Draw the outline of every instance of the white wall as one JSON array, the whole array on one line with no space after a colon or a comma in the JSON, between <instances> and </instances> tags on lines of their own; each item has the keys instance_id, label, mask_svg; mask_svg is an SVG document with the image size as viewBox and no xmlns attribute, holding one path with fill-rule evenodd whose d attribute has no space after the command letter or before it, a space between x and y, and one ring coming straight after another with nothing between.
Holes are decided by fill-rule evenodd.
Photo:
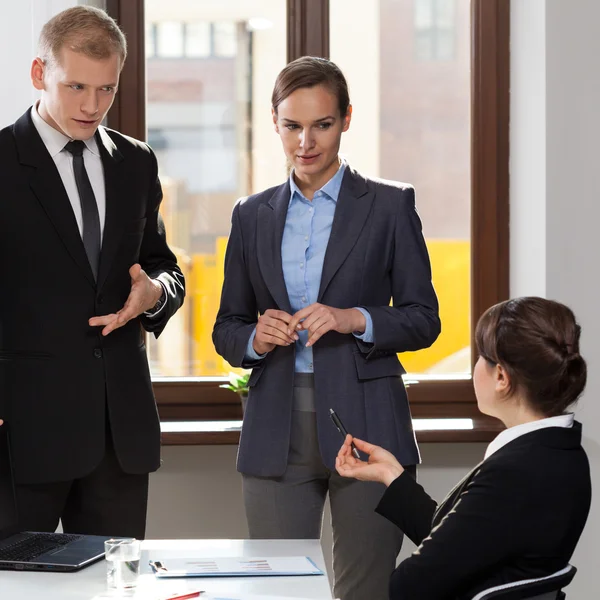
<instances>
[{"instance_id":1,"label":"white wall","mask_svg":"<svg viewBox=\"0 0 600 600\"><path fill-rule=\"evenodd\" d=\"M600 19L600 4L595 0L512 0L511 195L511 295L539 294L565 302L573 308L583 328L582 353L588 361L588 387L578 409L578 417L584 424L584 444L591 462L593 480L596 487L600 485L600 373L600 321L598 317L600 298L596 264L598 253L598 235L600 219L598 171L600 128L600 77L597 65L600 47L597 24ZM598 553L597 541L600 530L600 506L596 493L587 527L573 560L579 571L568 591L569 600L586 600L592 597L591 590L597 588Z\"/></svg>"},{"instance_id":2,"label":"white wall","mask_svg":"<svg viewBox=\"0 0 600 600\"><path fill-rule=\"evenodd\" d=\"M27 0L0 2L0 61L3 77L3 91L0 95L0 128L10 124L23 114L27 108L39 97L31 84L29 73L32 60L36 56L38 35L44 23L57 13L76 4L104 7L104 0Z\"/></svg>"},{"instance_id":3,"label":"white wall","mask_svg":"<svg viewBox=\"0 0 600 600\"><path fill-rule=\"evenodd\" d=\"M546 89L545 54L545 31L544 20L545 0L513 0L511 16L511 81L510 166L511 188L510 253L511 257L510 286L512 295L546 295L546 117L545 94Z\"/></svg>"},{"instance_id":4,"label":"white wall","mask_svg":"<svg viewBox=\"0 0 600 600\"><path fill-rule=\"evenodd\" d=\"M35 95L29 76L29 69L32 59L35 55L35 45L32 29L40 30L34 25L36 18L36 0L22 0L18 2L0 4L0 59L4 82L3 86L4 90L0 97L0 127L4 127L17 119L34 100Z\"/></svg>"}]
</instances>

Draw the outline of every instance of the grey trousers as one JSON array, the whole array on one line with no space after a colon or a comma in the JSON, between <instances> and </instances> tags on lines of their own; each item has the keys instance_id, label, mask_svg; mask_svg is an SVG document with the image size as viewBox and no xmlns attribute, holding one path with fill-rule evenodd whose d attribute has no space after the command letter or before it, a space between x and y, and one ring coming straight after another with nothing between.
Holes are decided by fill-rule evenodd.
<instances>
[{"instance_id":1,"label":"grey trousers","mask_svg":"<svg viewBox=\"0 0 600 600\"><path fill-rule=\"evenodd\" d=\"M346 479L324 466L319 452L315 413L308 410L314 403L313 387L294 387L294 407L304 410L293 410L288 466L283 477L268 478L243 475L243 494L250 539L320 539L325 498L329 492L333 538L334 596L343 600L388 600L389 579L402 545L403 533L394 525L374 511L385 489L382 484ZM338 434L332 423L332 436Z\"/></svg>"}]
</instances>

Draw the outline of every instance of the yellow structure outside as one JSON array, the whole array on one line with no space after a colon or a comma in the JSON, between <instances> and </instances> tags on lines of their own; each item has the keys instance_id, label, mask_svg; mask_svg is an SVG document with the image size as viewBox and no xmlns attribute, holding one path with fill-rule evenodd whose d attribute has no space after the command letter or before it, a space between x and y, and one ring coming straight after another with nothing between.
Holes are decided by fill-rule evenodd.
<instances>
[{"instance_id":1,"label":"yellow structure outside","mask_svg":"<svg viewBox=\"0 0 600 600\"><path fill-rule=\"evenodd\" d=\"M407 371L413 373L423 373L433 368L442 360L470 345L470 245L468 241L456 240L429 240L427 244L432 264L433 281L439 299L442 334L431 348L415 352L401 353L399 357ZM225 253L228 237L218 237L214 254L193 254L192 258L186 303L191 307L192 344L191 354L192 376L222 376L233 370L214 350L211 336L218 309L223 278Z\"/></svg>"},{"instance_id":2,"label":"yellow structure outside","mask_svg":"<svg viewBox=\"0 0 600 600\"><path fill-rule=\"evenodd\" d=\"M438 339L430 348L414 352L399 353L400 360L408 373L423 373L433 368L441 361L470 345L470 242L462 240L428 240L427 244L432 266L432 278L439 301L442 330Z\"/></svg>"}]
</instances>

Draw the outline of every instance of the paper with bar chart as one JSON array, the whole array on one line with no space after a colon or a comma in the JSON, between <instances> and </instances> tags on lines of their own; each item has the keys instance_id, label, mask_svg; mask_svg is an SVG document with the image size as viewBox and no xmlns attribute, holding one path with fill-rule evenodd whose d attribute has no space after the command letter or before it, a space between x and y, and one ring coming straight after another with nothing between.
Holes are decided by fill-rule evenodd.
<instances>
[{"instance_id":1,"label":"paper with bar chart","mask_svg":"<svg viewBox=\"0 0 600 600\"><path fill-rule=\"evenodd\" d=\"M288 557L237 557L193 558L173 558L162 560L158 558L150 560L150 565L157 578L186 577L239 577L323 575L323 573L309 557L303 556L292 556Z\"/></svg>"}]
</instances>

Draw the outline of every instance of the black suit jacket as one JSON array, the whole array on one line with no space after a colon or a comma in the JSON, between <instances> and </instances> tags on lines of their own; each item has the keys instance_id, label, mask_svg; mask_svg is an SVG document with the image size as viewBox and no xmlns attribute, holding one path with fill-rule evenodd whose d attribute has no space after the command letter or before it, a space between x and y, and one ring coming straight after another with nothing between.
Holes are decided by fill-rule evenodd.
<instances>
[{"instance_id":1,"label":"black suit jacket","mask_svg":"<svg viewBox=\"0 0 600 600\"><path fill-rule=\"evenodd\" d=\"M320 449L324 463L333 469L341 440L329 417L329 408L335 408L350 433L388 448L406 465L420 462L406 395L401 376L404 370L397 357L396 352L425 348L434 342L440 331L437 299L431 283L430 263L415 205L414 189L406 184L366 178L347 166L343 178L323 266L318 302L338 308L364 307L371 313L375 344L365 344L352 335L328 332L313 347L317 419ZM218 353L234 366L253 367L238 457L238 469L244 473L260 476L278 476L286 471L289 444L296 345L277 347L258 364L244 361L248 341L257 321L257 315L271 308L292 313L282 270L281 245L290 196L290 186L287 182L238 202L233 212L231 233L225 260L225 275L220 308L212 335Z\"/></svg>"},{"instance_id":2,"label":"black suit jacket","mask_svg":"<svg viewBox=\"0 0 600 600\"><path fill-rule=\"evenodd\" d=\"M158 336L184 299L184 281L174 256L166 244L164 227L158 211L162 196L155 157L147 145L102 127L96 135L103 162L106 192L106 217L98 279L95 283L72 209L59 174L27 111L15 124L0 131L0 415L10 426L16 480L20 483L41 483L78 478L92 471L104 454L106 413L109 418L117 456L126 473L146 473L158 468L160 459L160 430L140 323ZM99 329L88 326L89 317L115 312L122 307L131 289L129 268L138 261L150 277L160 278L168 290L167 307L153 320L141 316L103 339Z\"/></svg>"},{"instance_id":3,"label":"black suit jacket","mask_svg":"<svg viewBox=\"0 0 600 600\"><path fill-rule=\"evenodd\" d=\"M530 432L506 444L472 470L450 493L439 507L410 476L403 474L390 485L376 510L399 526L418 547L413 555L401 563L390 579L390 600L467 600L486 588L520 580L547 576L565 567L571 558L586 521L591 501L591 481L588 459L581 445L581 423L575 422L573 428L553 427Z\"/></svg>"}]
</instances>

